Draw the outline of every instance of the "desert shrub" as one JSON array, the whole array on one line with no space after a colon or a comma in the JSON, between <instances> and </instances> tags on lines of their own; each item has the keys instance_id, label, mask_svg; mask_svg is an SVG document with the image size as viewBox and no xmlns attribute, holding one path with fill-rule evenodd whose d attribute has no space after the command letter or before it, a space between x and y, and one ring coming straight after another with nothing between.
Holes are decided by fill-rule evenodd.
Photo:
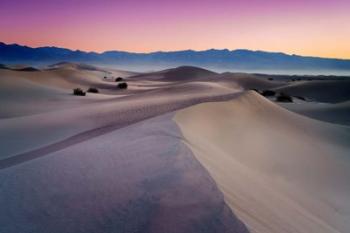
<instances>
[{"instance_id":1,"label":"desert shrub","mask_svg":"<svg viewBox=\"0 0 350 233\"><path fill-rule=\"evenodd\" d=\"M274 79L270 77L270 78L267 79L270 81L274 80Z\"/></svg>"},{"instance_id":2,"label":"desert shrub","mask_svg":"<svg viewBox=\"0 0 350 233\"><path fill-rule=\"evenodd\" d=\"M84 96L87 94L80 88L76 88L74 89L73 90L73 94L77 96Z\"/></svg>"},{"instance_id":3,"label":"desert shrub","mask_svg":"<svg viewBox=\"0 0 350 233\"><path fill-rule=\"evenodd\" d=\"M87 92L94 93L99 93L99 90L97 88L91 87L87 90Z\"/></svg>"},{"instance_id":4,"label":"desert shrub","mask_svg":"<svg viewBox=\"0 0 350 233\"><path fill-rule=\"evenodd\" d=\"M107 79L107 77L105 76L102 78Z\"/></svg>"},{"instance_id":5,"label":"desert shrub","mask_svg":"<svg viewBox=\"0 0 350 233\"><path fill-rule=\"evenodd\" d=\"M276 101L279 102L293 102L293 101L292 97L286 94L282 93L281 93L276 97Z\"/></svg>"},{"instance_id":6,"label":"desert shrub","mask_svg":"<svg viewBox=\"0 0 350 233\"><path fill-rule=\"evenodd\" d=\"M271 90L264 90L260 93L264 96L267 97L271 96L275 96L276 94L276 92Z\"/></svg>"},{"instance_id":7,"label":"desert shrub","mask_svg":"<svg viewBox=\"0 0 350 233\"><path fill-rule=\"evenodd\" d=\"M295 96L295 98L305 101L306 101L306 98L301 96Z\"/></svg>"},{"instance_id":8,"label":"desert shrub","mask_svg":"<svg viewBox=\"0 0 350 233\"><path fill-rule=\"evenodd\" d=\"M21 71L27 71L31 72L35 71L39 71L40 70L33 67L23 67L25 68L16 69L14 70Z\"/></svg>"},{"instance_id":9,"label":"desert shrub","mask_svg":"<svg viewBox=\"0 0 350 233\"><path fill-rule=\"evenodd\" d=\"M125 80L121 77L117 77L116 79L115 77L115 82L118 82L123 81Z\"/></svg>"},{"instance_id":10,"label":"desert shrub","mask_svg":"<svg viewBox=\"0 0 350 233\"><path fill-rule=\"evenodd\" d=\"M127 89L128 85L126 82L122 82L124 83L119 83L117 87L120 89Z\"/></svg>"}]
</instances>

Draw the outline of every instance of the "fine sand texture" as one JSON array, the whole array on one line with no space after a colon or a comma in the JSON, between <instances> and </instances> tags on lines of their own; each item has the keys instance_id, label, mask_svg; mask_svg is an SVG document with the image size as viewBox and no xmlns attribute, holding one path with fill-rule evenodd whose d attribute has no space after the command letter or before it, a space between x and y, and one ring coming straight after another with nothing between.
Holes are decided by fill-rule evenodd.
<instances>
[{"instance_id":1,"label":"fine sand texture","mask_svg":"<svg viewBox=\"0 0 350 233\"><path fill-rule=\"evenodd\" d=\"M116 130L49 154L44 157L5 169L0 170L0 232L13 233L30 233L34 232L51 233L117 233L137 232L144 233L196 233L201 232L226 233L248 233L246 228L231 211L213 180L207 172L193 156L191 150L182 142L180 133L176 125L172 120L172 113L163 116L140 122L131 126Z\"/></svg>"},{"instance_id":2,"label":"fine sand texture","mask_svg":"<svg viewBox=\"0 0 350 233\"><path fill-rule=\"evenodd\" d=\"M263 233L308 233L312 232L325 233L343 233L350 232L350 187L348 183L350 178L350 127L337 125L310 119L285 110L254 92L250 91L231 101L219 103L204 103L179 111L174 118L184 135L184 141L192 150L195 156L209 172L224 194L227 203L247 226L250 232Z\"/></svg>"}]
</instances>

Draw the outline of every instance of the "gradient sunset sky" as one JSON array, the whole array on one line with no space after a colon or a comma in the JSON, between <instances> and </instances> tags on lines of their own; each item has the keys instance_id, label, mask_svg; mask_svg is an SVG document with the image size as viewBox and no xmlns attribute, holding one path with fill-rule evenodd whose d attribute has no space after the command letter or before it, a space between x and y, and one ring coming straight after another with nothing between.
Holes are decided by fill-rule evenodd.
<instances>
[{"instance_id":1,"label":"gradient sunset sky","mask_svg":"<svg viewBox=\"0 0 350 233\"><path fill-rule=\"evenodd\" d=\"M0 41L7 43L16 43L36 47L49 45L91 51L121 50L139 52L183 50L187 49L202 50L211 48L224 49L235 49L240 48L256 50L276 51L294 54L328 57L350 58L350 0L176 0L113 0L62 0L58 1L42 0L1 0L0 11Z\"/></svg>"}]
</instances>

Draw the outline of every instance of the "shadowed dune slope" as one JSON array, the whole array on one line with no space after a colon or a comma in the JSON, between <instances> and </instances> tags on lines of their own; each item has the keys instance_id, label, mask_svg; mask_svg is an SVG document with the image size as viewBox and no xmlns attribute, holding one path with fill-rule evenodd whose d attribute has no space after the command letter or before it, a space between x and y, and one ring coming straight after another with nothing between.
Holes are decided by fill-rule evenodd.
<instances>
[{"instance_id":1,"label":"shadowed dune slope","mask_svg":"<svg viewBox=\"0 0 350 233\"><path fill-rule=\"evenodd\" d=\"M262 90L267 89L274 88L286 85L286 81L269 80L265 78L252 74L236 73L224 73L215 77L222 82L226 82L231 83L233 82L240 86L246 90L254 89L258 89Z\"/></svg>"},{"instance_id":2,"label":"shadowed dune slope","mask_svg":"<svg viewBox=\"0 0 350 233\"><path fill-rule=\"evenodd\" d=\"M65 62L60 62L48 66L50 70L51 69L60 69L64 68L69 69L87 70L94 71L100 71L108 73L108 71L98 67L86 64L79 63Z\"/></svg>"},{"instance_id":3,"label":"shadowed dune slope","mask_svg":"<svg viewBox=\"0 0 350 233\"><path fill-rule=\"evenodd\" d=\"M314 80L316 81L304 81L291 84L283 87L275 88L274 90L282 92L294 96L301 96L318 102L322 102L335 103L350 100L350 80L337 80L333 81L329 80L324 80L320 81Z\"/></svg>"},{"instance_id":4,"label":"shadowed dune slope","mask_svg":"<svg viewBox=\"0 0 350 233\"><path fill-rule=\"evenodd\" d=\"M316 104L312 102L301 103L297 104L280 104L285 108L289 110L312 118L337 124L346 125L350 126L350 101L346 101L340 103L330 104L322 103Z\"/></svg>"},{"instance_id":5,"label":"shadowed dune slope","mask_svg":"<svg viewBox=\"0 0 350 233\"><path fill-rule=\"evenodd\" d=\"M130 78L132 78L136 79L151 80L163 81L176 82L201 81L205 81L210 80L211 77L217 74L211 71L204 69L196 67L186 66L182 66L176 68L168 69L161 71L148 73L134 76Z\"/></svg>"},{"instance_id":6,"label":"shadowed dune slope","mask_svg":"<svg viewBox=\"0 0 350 233\"><path fill-rule=\"evenodd\" d=\"M350 232L350 188L348 184L350 177L350 128L343 126L327 123L310 119L288 111L263 98L254 92L248 92L233 100L220 103L204 103L179 111L176 115L175 120L179 125L187 143L191 148L196 157L209 172L225 195L226 201L248 227L251 232L262 233L308 233L312 232L325 233L345 233Z\"/></svg>"},{"instance_id":7,"label":"shadowed dune slope","mask_svg":"<svg viewBox=\"0 0 350 233\"><path fill-rule=\"evenodd\" d=\"M0 69L10 69L8 67L2 64L0 64Z\"/></svg>"}]
</instances>

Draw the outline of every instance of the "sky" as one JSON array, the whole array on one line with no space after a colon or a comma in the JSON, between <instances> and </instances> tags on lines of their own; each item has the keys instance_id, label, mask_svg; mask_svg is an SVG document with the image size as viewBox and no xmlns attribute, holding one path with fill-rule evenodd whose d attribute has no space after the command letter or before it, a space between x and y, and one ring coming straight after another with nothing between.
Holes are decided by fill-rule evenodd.
<instances>
[{"instance_id":1,"label":"sky","mask_svg":"<svg viewBox=\"0 0 350 233\"><path fill-rule=\"evenodd\" d=\"M1 0L0 7L0 41L7 43L16 43L33 47L48 46L55 46L88 51L100 52L110 50L119 50L135 52L168 51L189 49L202 50L213 48L218 49L245 49L284 52L289 54L293 54L350 59L350 0L171 0L51 0Z\"/></svg>"}]
</instances>

